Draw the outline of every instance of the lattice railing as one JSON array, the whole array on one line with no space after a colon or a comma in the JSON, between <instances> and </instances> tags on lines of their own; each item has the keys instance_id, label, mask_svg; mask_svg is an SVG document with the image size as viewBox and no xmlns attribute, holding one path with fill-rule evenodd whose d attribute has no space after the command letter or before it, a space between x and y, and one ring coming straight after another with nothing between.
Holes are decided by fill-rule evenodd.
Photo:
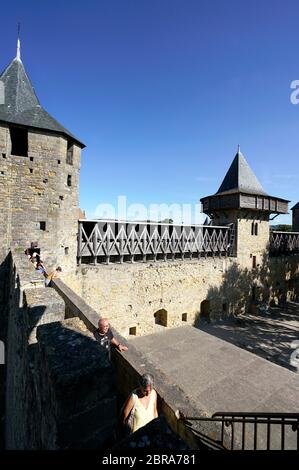
<instances>
[{"instance_id":1,"label":"lattice railing","mask_svg":"<svg viewBox=\"0 0 299 470\"><path fill-rule=\"evenodd\" d=\"M234 231L232 226L202 226L196 225L192 226L137 222L119 222L100 220L79 220L78 250L78 262L89 263L113 262L136 261L142 261L164 259L188 258L206 256L225 256L234 254Z\"/></svg>"},{"instance_id":2,"label":"lattice railing","mask_svg":"<svg viewBox=\"0 0 299 470\"><path fill-rule=\"evenodd\" d=\"M270 245L269 249L271 255L288 254L299 254L299 232L284 232L272 231L270 234Z\"/></svg>"}]
</instances>

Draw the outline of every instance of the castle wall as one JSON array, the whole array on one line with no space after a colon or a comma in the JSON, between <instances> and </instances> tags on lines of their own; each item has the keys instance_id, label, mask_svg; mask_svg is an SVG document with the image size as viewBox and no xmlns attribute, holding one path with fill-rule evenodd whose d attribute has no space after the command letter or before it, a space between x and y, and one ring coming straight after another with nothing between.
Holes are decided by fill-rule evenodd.
<instances>
[{"instance_id":1,"label":"castle wall","mask_svg":"<svg viewBox=\"0 0 299 470\"><path fill-rule=\"evenodd\" d=\"M299 294L299 256L270 259L264 252L260 257L257 267L253 269L239 263L237 258L203 258L199 260L149 263L99 265L78 267L75 273L64 279L68 285L102 316L108 317L120 333L125 337L129 337L129 329L136 327L136 335L150 334L156 331L154 314L162 310L168 328L196 323L200 316L208 313L210 319L224 318L232 314L239 314L248 310L253 300L253 287L255 291L255 300L278 303L285 294L289 300ZM187 323L182 318L183 313L187 314ZM201 303L206 300L210 301L205 306Z\"/></svg>"},{"instance_id":2,"label":"castle wall","mask_svg":"<svg viewBox=\"0 0 299 470\"><path fill-rule=\"evenodd\" d=\"M105 354L101 352L92 334L78 318L65 319L65 303L54 289L44 287L41 275L37 274L32 265L23 254L15 254L10 263L10 275L8 325L5 341L7 347L6 362L7 369L6 386L6 410L5 414L6 432L6 449L39 449L100 448L112 437L117 419L115 377L112 367Z\"/></svg>"},{"instance_id":3,"label":"castle wall","mask_svg":"<svg viewBox=\"0 0 299 470\"><path fill-rule=\"evenodd\" d=\"M256 265L261 265L266 252L268 251L269 239L269 217L267 214L246 210L228 210L220 213L213 221L213 225L225 225L233 223L235 228L236 250L238 264L244 268L252 269L253 265L253 256L256 256ZM252 224L254 230L252 235ZM255 230L257 230L257 235L255 234Z\"/></svg>"},{"instance_id":4,"label":"castle wall","mask_svg":"<svg viewBox=\"0 0 299 470\"><path fill-rule=\"evenodd\" d=\"M9 128L2 125L0 129L0 209L2 217L2 223L0 229L0 252L7 253L10 247L21 251L32 242L37 242L41 249L42 259L50 270L60 264L66 272L75 268L76 263L77 243L78 197L80 161L80 148L74 144L73 165L68 164L66 160L67 150L67 138L43 131L32 130L28 132L28 157L17 156L11 155L11 145ZM71 176L71 186L68 186L68 175ZM45 222L45 227L41 226L40 222Z\"/></svg>"}]
</instances>

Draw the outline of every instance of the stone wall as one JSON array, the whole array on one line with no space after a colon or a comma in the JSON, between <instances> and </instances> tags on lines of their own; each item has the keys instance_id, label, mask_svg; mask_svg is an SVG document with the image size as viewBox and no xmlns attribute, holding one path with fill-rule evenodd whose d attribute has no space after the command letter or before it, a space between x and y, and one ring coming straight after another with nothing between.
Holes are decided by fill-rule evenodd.
<instances>
[{"instance_id":1,"label":"stone wall","mask_svg":"<svg viewBox=\"0 0 299 470\"><path fill-rule=\"evenodd\" d=\"M92 307L101 315L110 318L117 330L125 337L129 337L130 329L134 334L141 335L155 332L157 328L155 314L162 315L166 327L175 327L186 324L194 325L203 313L210 320L242 313L249 309L252 301L258 300L262 302L278 302L284 294L289 300L299 294L299 256L269 258L266 252L262 252L252 244L247 254L250 260L249 251L255 249L254 253L259 254L256 267L248 266L247 262L242 265L238 258L202 258L198 260L148 263L99 265L78 267L74 274L65 277L65 282ZM265 225L261 222L261 235L266 237Z\"/></svg>"},{"instance_id":2,"label":"stone wall","mask_svg":"<svg viewBox=\"0 0 299 470\"><path fill-rule=\"evenodd\" d=\"M73 164L68 164L66 160L67 152L67 138L44 131L28 130L28 156L24 157L11 155L11 144L9 128L4 125L0 125L0 206L2 221L0 228L0 252L8 253L9 248L22 250L32 242L37 242L41 250L42 257L50 270L60 264L66 272L73 270L76 264L78 220L78 202L80 159L80 148L74 144L73 149ZM68 176L71 176L71 186L68 185Z\"/></svg>"},{"instance_id":3,"label":"stone wall","mask_svg":"<svg viewBox=\"0 0 299 470\"><path fill-rule=\"evenodd\" d=\"M23 254L15 254L10 266L10 279L8 325L6 339L7 353L6 357L7 367L5 423L6 449L40 449L101 448L112 440L117 416L115 377L111 364L100 349L92 334L78 318L65 319L65 304L61 296L51 288L45 288L42 276L36 273L32 265Z\"/></svg>"},{"instance_id":4,"label":"stone wall","mask_svg":"<svg viewBox=\"0 0 299 470\"><path fill-rule=\"evenodd\" d=\"M220 439L220 433L221 427L219 423L204 422L193 423L187 426L179 417L181 412L186 416L206 416L205 411L199 408L190 396L186 395L171 379L158 369L139 351L130 343L128 351L121 354L117 350L113 351L112 358L116 373L118 395L121 406L131 392L138 386L140 376L145 373L151 373L155 379L155 386L158 396L158 411L166 420L168 428L164 426L163 421L154 424L155 432L158 434L164 431L173 433L181 438L189 448L194 449L205 447L209 442L215 444L215 439ZM93 309L79 296L58 279L53 282L55 289L64 300L68 314L78 317L90 331L94 331L98 324L99 314ZM144 441L154 441L151 436L151 431L146 429L137 431L143 442L141 446L145 447ZM111 328L115 337L123 344L128 346L126 339L117 331L113 322ZM116 445L115 449L124 448L131 443L127 441ZM228 445L228 435L225 430L224 441ZM178 439L173 436L168 440L178 443ZM197 436L199 432L201 437Z\"/></svg>"},{"instance_id":5,"label":"stone wall","mask_svg":"<svg viewBox=\"0 0 299 470\"><path fill-rule=\"evenodd\" d=\"M102 352L94 338L93 334L100 316L60 280L54 281L54 288L44 288L42 279L24 255L15 254L10 265L10 281L8 326L6 339L7 349L6 420L6 449L13 449L102 449L113 442L117 418L117 406L116 391L121 403L138 384L139 376L145 372L152 373L156 378L156 387L159 398L159 411L166 419L169 430L157 422L155 426L179 435L186 443L188 447L195 449L201 446L201 441L194 432L179 419L178 409L186 415L200 416L203 412L183 392L131 345L126 353L121 354L115 350L113 356L114 368ZM201 423L199 427L207 440L218 435L220 428L217 423ZM114 335L126 345L126 340L113 328ZM69 318L65 319L65 311ZM177 442L173 435L173 442Z\"/></svg>"}]
</instances>

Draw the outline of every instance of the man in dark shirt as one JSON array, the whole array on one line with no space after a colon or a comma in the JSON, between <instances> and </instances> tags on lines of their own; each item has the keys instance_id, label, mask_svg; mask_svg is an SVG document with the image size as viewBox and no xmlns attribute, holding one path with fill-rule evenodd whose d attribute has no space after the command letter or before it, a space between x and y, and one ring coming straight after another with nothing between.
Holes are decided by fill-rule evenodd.
<instances>
[{"instance_id":1,"label":"man in dark shirt","mask_svg":"<svg viewBox=\"0 0 299 470\"><path fill-rule=\"evenodd\" d=\"M111 344L119 350L120 352L128 350L128 348L115 339L113 334L111 330L110 329L109 322L107 318L103 318L99 320L98 325L98 330L96 330L95 335L96 340L97 340L103 349L108 355L108 356L110 360L111 352Z\"/></svg>"}]
</instances>

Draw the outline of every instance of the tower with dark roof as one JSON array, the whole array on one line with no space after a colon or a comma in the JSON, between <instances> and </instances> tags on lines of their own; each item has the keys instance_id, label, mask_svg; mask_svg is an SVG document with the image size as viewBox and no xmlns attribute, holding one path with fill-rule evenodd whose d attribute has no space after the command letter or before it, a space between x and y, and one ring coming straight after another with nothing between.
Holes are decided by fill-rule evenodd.
<instances>
[{"instance_id":1,"label":"tower with dark roof","mask_svg":"<svg viewBox=\"0 0 299 470\"><path fill-rule=\"evenodd\" d=\"M242 266L249 268L255 267L261 264L263 257L267 251L267 246L269 242L269 219L271 214L285 214L288 210L288 201L281 198L275 197L268 195L260 183L238 147L237 153L224 179L217 192L213 195L205 197L201 199L203 211L211 217L214 225L224 225L233 224L235 231L235 254L237 255Z\"/></svg>"},{"instance_id":2,"label":"tower with dark roof","mask_svg":"<svg viewBox=\"0 0 299 470\"><path fill-rule=\"evenodd\" d=\"M292 230L295 232L299 232L299 202L293 207L292 208Z\"/></svg>"},{"instance_id":3,"label":"tower with dark roof","mask_svg":"<svg viewBox=\"0 0 299 470\"><path fill-rule=\"evenodd\" d=\"M76 255L79 185L80 155L84 144L49 114L41 105L21 60L20 43L18 38L17 55L0 75L0 206L2 218L0 229L0 249L5 254L9 248L24 248L32 243L40 248L43 260L51 267L60 264L66 271L72 268Z\"/></svg>"}]
</instances>

